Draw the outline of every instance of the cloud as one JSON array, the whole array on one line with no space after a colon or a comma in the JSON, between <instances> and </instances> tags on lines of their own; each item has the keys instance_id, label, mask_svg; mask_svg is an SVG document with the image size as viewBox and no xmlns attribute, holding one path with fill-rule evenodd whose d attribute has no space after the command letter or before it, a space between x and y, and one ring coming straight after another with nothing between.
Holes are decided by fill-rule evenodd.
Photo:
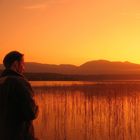
<instances>
[{"instance_id":1,"label":"cloud","mask_svg":"<svg viewBox=\"0 0 140 140\"><path fill-rule=\"evenodd\" d=\"M44 9L48 6L45 4L37 4L35 5L25 6L24 9L30 9L28 10L37 9Z\"/></svg>"},{"instance_id":2,"label":"cloud","mask_svg":"<svg viewBox=\"0 0 140 140\"><path fill-rule=\"evenodd\" d=\"M44 0L42 2L42 3L31 4L30 2L30 5L28 5L24 6L24 9L31 10L39 9L42 10L46 9L48 6L51 6L55 4L60 4L70 1L68 0L46 0L48 1Z\"/></svg>"}]
</instances>

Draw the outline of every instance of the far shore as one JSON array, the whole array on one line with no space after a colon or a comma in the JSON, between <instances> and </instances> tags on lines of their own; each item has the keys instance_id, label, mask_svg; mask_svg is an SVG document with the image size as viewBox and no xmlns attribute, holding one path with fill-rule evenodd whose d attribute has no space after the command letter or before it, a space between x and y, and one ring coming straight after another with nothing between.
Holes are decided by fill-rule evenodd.
<instances>
[{"instance_id":1,"label":"far shore","mask_svg":"<svg viewBox=\"0 0 140 140\"><path fill-rule=\"evenodd\" d=\"M140 79L140 74L106 74L90 75L68 75L64 74L52 73L25 73L25 77L26 76L28 80L33 81L123 81L121 80L126 81L139 81Z\"/></svg>"}]
</instances>

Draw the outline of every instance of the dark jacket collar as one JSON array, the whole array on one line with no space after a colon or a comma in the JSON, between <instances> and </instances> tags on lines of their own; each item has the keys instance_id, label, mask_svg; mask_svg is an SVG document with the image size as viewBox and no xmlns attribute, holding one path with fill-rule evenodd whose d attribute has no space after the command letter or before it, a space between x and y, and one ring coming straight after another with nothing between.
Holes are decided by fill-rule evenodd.
<instances>
[{"instance_id":1,"label":"dark jacket collar","mask_svg":"<svg viewBox=\"0 0 140 140\"><path fill-rule=\"evenodd\" d=\"M16 76L25 77L23 75L16 72L10 69L6 69L2 72L1 77L8 76Z\"/></svg>"}]
</instances>

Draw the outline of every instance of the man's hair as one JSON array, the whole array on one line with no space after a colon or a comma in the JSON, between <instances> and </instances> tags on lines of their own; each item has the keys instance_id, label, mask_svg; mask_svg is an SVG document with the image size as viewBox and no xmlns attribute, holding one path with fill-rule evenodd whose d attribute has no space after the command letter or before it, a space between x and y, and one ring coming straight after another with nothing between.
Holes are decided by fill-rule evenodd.
<instances>
[{"instance_id":1,"label":"man's hair","mask_svg":"<svg viewBox=\"0 0 140 140\"><path fill-rule=\"evenodd\" d=\"M12 51L10 52L5 56L3 60L3 65L4 63L5 68L10 68L13 63L13 62L17 61L21 61L23 56L25 55L20 53L21 52L16 51Z\"/></svg>"}]
</instances>

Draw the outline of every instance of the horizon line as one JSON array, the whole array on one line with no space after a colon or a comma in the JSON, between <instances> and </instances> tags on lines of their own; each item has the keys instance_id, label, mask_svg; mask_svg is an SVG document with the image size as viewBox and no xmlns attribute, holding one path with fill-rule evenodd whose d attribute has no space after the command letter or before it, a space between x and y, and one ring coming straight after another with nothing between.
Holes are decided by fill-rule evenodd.
<instances>
[{"instance_id":1,"label":"horizon line","mask_svg":"<svg viewBox=\"0 0 140 140\"><path fill-rule=\"evenodd\" d=\"M79 66L89 62L96 61L100 61L113 62L111 63L115 62L126 63L139 64L140 64L140 63L137 63L129 61L125 60L127 61L113 61L105 59L97 59L93 60L90 60L80 64L80 65L73 64L67 63L61 63L57 64L53 63L46 63L31 61L25 61L25 63L33 63L42 64L46 65L44 64L53 65L72 65ZM0 65L3 65L3 63L0 63Z\"/></svg>"}]
</instances>

